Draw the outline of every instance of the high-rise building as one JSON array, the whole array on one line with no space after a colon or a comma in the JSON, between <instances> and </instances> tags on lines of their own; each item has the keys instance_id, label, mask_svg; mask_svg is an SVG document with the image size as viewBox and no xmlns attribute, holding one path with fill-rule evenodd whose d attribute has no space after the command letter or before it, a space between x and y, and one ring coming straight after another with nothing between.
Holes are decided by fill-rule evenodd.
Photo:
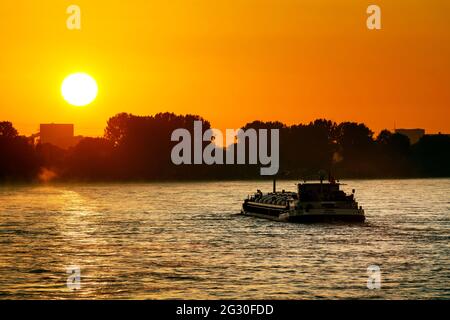
<instances>
[{"instance_id":1,"label":"high-rise building","mask_svg":"<svg viewBox=\"0 0 450 320\"><path fill-rule=\"evenodd\" d=\"M44 144L48 143L63 149L67 149L75 144L76 141L74 137L74 124L40 124L40 143Z\"/></svg>"}]
</instances>

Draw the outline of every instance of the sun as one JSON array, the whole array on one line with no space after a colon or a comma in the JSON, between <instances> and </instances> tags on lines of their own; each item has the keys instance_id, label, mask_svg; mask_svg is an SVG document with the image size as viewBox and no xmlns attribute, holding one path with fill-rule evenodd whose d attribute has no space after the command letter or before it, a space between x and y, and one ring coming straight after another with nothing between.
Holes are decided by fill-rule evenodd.
<instances>
[{"instance_id":1,"label":"sun","mask_svg":"<svg viewBox=\"0 0 450 320\"><path fill-rule=\"evenodd\" d=\"M76 73L70 75L65 78L63 82L61 87L61 91L62 95L66 101L70 104L74 106L85 106L89 104L94 101L97 96L98 91L98 87L96 82L94 78L89 75L85 73Z\"/></svg>"}]
</instances>

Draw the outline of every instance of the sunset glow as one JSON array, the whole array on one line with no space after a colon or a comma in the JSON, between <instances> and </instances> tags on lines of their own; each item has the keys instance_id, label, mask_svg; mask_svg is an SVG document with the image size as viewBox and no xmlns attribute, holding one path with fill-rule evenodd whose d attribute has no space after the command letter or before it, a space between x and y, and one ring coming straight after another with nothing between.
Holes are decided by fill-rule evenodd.
<instances>
[{"instance_id":1,"label":"sunset glow","mask_svg":"<svg viewBox=\"0 0 450 320\"><path fill-rule=\"evenodd\" d=\"M338 2L329 0L273 1L245 0L174 2L137 0L127 7L122 1L76 1L82 10L82 30L68 30L66 24L66 10L71 2L55 0L44 1L10 0L0 2L0 33L4 49L0 62L2 95L2 104L11 107L0 109L0 118L11 120L22 134L34 134L38 124L47 122L74 123L78 134L102 135L107 119L120 112L145 115L168 111L180 114L197 114L211 121L213 126L220 129L235 128L255 119L266 121L279 120L286 124L307 123L318 118L363 122L376 132L385 128L424 128L428 133L450 132L449 119L450 48L449 1L423 0L376 1L383 11L382 30L367 30L366 23L368 2L361 0ZM83 114L61 107L60 90L61 80L76 69L92 74L102 88L102 97L97 98L95 108L87 108ZM28 94L22 94L25 86Z\"/></svg>"}]
</instances>

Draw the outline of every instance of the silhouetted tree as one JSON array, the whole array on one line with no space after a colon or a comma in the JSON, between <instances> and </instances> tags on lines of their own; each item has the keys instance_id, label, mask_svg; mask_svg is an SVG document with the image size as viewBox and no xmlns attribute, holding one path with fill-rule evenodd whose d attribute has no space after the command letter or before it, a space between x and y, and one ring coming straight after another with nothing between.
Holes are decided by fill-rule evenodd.
<instances>
[{"instance_id":1,"label":"silhouetted tree","mask_svg":"<svg viewBox=\"0 0 450 320\"><path fill-rule=\"evenodd\" d=\"M18 136L18 132L17 131L13 126L11 122L3 121L4 122L0 122L0 137L9 138L14 138Z\"/></svg>"},{"instance_id":2,"label":"silhouetted tree","mask_svg":"<svg viewBox=\"0 0 450 320\"><path fill-rule=\"evenodd\" d=\"M412 146L413 157L415 165L418 169L421 176L429 176L433 177L446 176L450 176L450 137L447 135L437 134L439 135L424 135L417 143Z\"/></svg>"},{"instance_id":3,"label":"silhouetted tree","mask_svg":"<svg viewBox=\"0 0 450 320\"><path fill-rule=\"evenodd\" d=\"M115 148L114 154L117 160L117 171L119 175L125 178L138 179L158 179L173 178L187 176L194 179L207 176L202 172L208 169L203 166L193 166L187 171L174 165L171 160L171 151L176 142L171 141L172 132L177 129L187 129L194 137L194 121L201 121L203 125L203 132L210 129L210 123L202 118L194 115L179 116L172 113L159 113L154 116L141 117L122 113L117 115L109 120L105 133L105 139L109 141Z\"/></svg>"},{"instance_id":4,"label":"silhouetted tree","mask_svg":"<svg viewBox=\"0 0 450 320\"><path fill-rule=\"evenodd\" d=\"M107 126L105 129L104 137L111 143L115 146L119 146L123 141L125 137L128 133L130 129L129 126L131 123L133 117L135 117L130 114L124 113L120 113L110 118L107 122Z\"/></svg>"},{"instance_id":5,"label":"silhouetted tree","mask_svg":"<svg viewBox=\"0 0 450 320\"><path fill-rule=\"evenodd\" d=\"M375 143L373 139L373 133L366 125L352 122L343 122L336 127L336 141L339 147L342 158L340 166L344 173L350 176L367 176L365 177L376 176L376 169L372 160L375 152Z\"/></svg>"},{"instance_id":6,"label":"silhouetted tree","mask_svg":"<svg viewBox=\"0 0 450 320\"><path fill-rule=\"evenodd\" d=\"M108 120L103 138L84 138L75 146L66 151L50 144L33 146L32 140L18 135L17 131L10 122L0 122L0 181L30 181L36 179L41 171L48 171L63 180L114 180L219 179L252 179L260 177L260 165L201 165L177 166L172 163L171 156L172 149L178 142L171 141L172 132L177 129L187 129L191 135L191 149L194 150L194 121L202 121L202 134L210 128L210 123L201 117L194 115L176 115L172 113L159 113L153 116L137 116L121 112ZM280 163L279 178L316 178L320 169L330 170L338 177L425 177L450 176L450 137L446 135L427 135L411 147L408 137L385 130L381 131L375 139L371 130L363 124L351 122L336 123L325 119L319 119L307 124L299 124L288 126L280 122L252 121L243 126L243 130L278 129L280 133ZM226 161L225 149L217 145L213 152L223 152ZM202 151L210 141L202 141ZM234 147L236 152L236 143L228 147Z\"/></svg>"},{"instance_id":7,"label":"silhouetted tree","mask_svg":"<svg viewBox=\"0 0 450 320\"><path fill-rule=\"evenodd\" d=\"M117 178L115 172L113 153L113 146L110 141L103 138L84 138L74 147L69 150L66 160L65 169L62 173L65 178L88 180L109 180Z\"/></svg>"},{"instance_id":8,"label":"silhouetted tree","mask_svg":"<svg viewBox=\"0 0 450 320\"><path fill-rule=\"evenodd\" d=\"M378 172L384 172L384 176L406 176L410 174L412 169L410 162L411 153L410 150L410 142L407 136L396 133L392 133L387 130L382 130L379 134L376 140L376 153L373 158L373 162Z\"/></svg>"},{"instance_id":9,"label":"silhouetted tree","mask_svg":"<svg viewBox=\"0 0 450 320\"><path fill-rule=\"evenodd\" d=\"M24 137L18 136L17 130L14 128L10 122L0 122L0 181L28 181L34 179L39 171L40 163L34 148L30 143L28 139Z\"/></svg>"}]
</instances>

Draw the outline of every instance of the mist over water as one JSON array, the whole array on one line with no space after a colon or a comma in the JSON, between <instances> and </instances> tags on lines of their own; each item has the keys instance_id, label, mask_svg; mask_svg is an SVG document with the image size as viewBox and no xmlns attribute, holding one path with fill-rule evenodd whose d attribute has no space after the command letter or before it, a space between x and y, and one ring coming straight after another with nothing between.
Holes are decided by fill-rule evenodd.
<instances>
[{"instance_id":1,"label":"mist over water","mask_svg":"<svg viewBox=\"0 0 450 320\"><path fill-rule=\"evenodd\" d=\"M271 181L261 181L125 184L65 184L0 187L0 299L84 299L162 299L175 298L214 299L218 298L243 299L388 298L411 299L450 298L450 179L424 179L420 180L369 180L345 181L344 190L356 189L356 199L366 212L366 224L292 224L239 216L242 200L257 189L271 191ZM75 265L81 267L81 290L71 292L66 285L67 277L66 268ZM381 290L367 290L367 268L370 264L381 267ZM278 182L279 189L295 190L295 181Z\"/></svg>"}]
</instances>

